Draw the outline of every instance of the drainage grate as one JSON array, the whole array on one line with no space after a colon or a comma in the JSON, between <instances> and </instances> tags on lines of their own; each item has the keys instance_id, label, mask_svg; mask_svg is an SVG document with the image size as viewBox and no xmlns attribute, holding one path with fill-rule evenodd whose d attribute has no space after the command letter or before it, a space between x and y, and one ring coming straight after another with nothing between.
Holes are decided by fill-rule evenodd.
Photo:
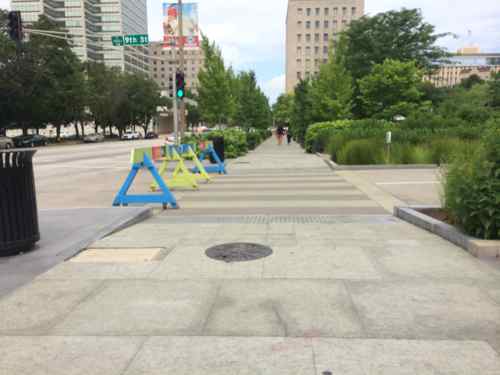
<instances>
[{"instance_id":1,"label":"drainage grate","mask_svg":"<svg viewBox=\"0 0 500 375\"><path fill-rule=\"evenodd\" d=\"M157 222L173 224L353 224L357 223L366 224L395 224L399 223L398 219L388 215L370 215L348 216L339 215L325 216L320 215L288 216L261 215L251 216L234 216L230 215L226 216L166 216L162 215L154 218L150 222L156 221Z\"/></svg>"},{"instance_id":2,"label":"drainage grate","mask_svg":"<svg viewBox=\"0 0 500 375\"><path fill-rule=\"evenodd\" d=\"M274 251L269 247L257 244L247 243L229 243L209 248L206 252L207 256L213 259L223 261L227 263L252 261L270 256Z\"/></svg>"}]
</instances>

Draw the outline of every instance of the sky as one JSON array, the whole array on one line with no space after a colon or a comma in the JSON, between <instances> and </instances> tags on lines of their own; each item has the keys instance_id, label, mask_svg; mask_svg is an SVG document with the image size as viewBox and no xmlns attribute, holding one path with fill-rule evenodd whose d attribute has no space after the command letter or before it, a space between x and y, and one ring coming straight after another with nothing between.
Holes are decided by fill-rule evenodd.
<instances>
[{"instance_id":1,"label":"sky","mask_svg":"<svg viewBox=\"0 0 500 375\"><path fill-rule=\"evenodd\" d=\"M201 30L221 47L225 60L236 70L255 70L261 86L272 102L284 91L285 81L285 25L287 6L287 0L198 0ZM484 52L500 52L500 0L475 0L471 6L471 0L366 0L366 13L373 15L379 12L403 8L420 8L426 21L435 25L438 32L450 32L456 34L456 38L448 37L441 40L440 44L452 51L469 44L478 44ZM148 0L148 17L150 40L158 40L162 38L162 0ZM0 0L0 8L8 8L10 0Z\"/></svg>"}]
</instances>

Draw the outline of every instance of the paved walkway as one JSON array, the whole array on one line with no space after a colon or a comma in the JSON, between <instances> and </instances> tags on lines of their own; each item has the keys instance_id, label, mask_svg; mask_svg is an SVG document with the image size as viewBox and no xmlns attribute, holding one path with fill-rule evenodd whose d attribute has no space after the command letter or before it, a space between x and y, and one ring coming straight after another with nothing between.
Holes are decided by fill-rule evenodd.
<instances>
[{"instance_id":1,"label":"paved walkway","mask_svg":"<svg viewBox=\"0 0 500 375\"><path fill-rule=\"evenodd\" d=\"M203 186L199 193L179 193L182 210L167 212L96 243L94 251L56 267L25 288L0 301L0 374L209 375L397 375L406 374L487 375L500 374L500 272L439 238L396 219L379 204L375 193L367 195L332 173L319 157L304 154L297 146L279 148L269 141L255 152L231 164L230 176L217 178L213 185ZM251 262L226 264L205 257L207 247L234 241L255 242L271 246L274 252L270 257Z\"/></svg>"}]
</instances>

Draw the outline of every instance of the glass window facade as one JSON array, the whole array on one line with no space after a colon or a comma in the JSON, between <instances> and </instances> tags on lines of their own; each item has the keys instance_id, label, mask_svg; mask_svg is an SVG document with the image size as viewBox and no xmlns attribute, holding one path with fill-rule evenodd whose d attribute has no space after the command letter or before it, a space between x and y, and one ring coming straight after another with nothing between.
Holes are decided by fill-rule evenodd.
<instances>
[{"instance_id":1,"label":"glass window facade","mask_svg":"<svg viewBox=\"0 0 500 375\"><path fill-rule=\"evenodd\" d=\"M116 67L126 71L147 73L149 68L147 55L148 51L147 46L141 47L112 47L111 36L134 34L147 34L147 0L61 0L57 1L51 0L11 0L11 9L21 11L24 23L30 23L35 22L41 14L59 23L71 33L75 45L74 52L83 60L102 62L109 66Z\"/></svg>"}]
</instances>

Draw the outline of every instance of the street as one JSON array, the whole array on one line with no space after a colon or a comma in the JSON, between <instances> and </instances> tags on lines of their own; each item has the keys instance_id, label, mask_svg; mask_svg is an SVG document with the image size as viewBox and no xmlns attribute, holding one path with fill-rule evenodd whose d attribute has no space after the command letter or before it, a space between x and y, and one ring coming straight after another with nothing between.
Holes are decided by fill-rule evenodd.
<instances>
[{"instance_id":1,"label":"street","mask_svg":"<svg viewBox=\"0 0 500 375\"><path fill-rule=\"evenodd\" d=\"M162 144L162 139L150 140L110 142L94 144L67 146L57 146L42 148L38 148L34 160L38 204L39 208L69 208L110 207L113 199L126 176L130 167L130 150L135 147L142 147Z\"/></svg>"}]
</instances>

